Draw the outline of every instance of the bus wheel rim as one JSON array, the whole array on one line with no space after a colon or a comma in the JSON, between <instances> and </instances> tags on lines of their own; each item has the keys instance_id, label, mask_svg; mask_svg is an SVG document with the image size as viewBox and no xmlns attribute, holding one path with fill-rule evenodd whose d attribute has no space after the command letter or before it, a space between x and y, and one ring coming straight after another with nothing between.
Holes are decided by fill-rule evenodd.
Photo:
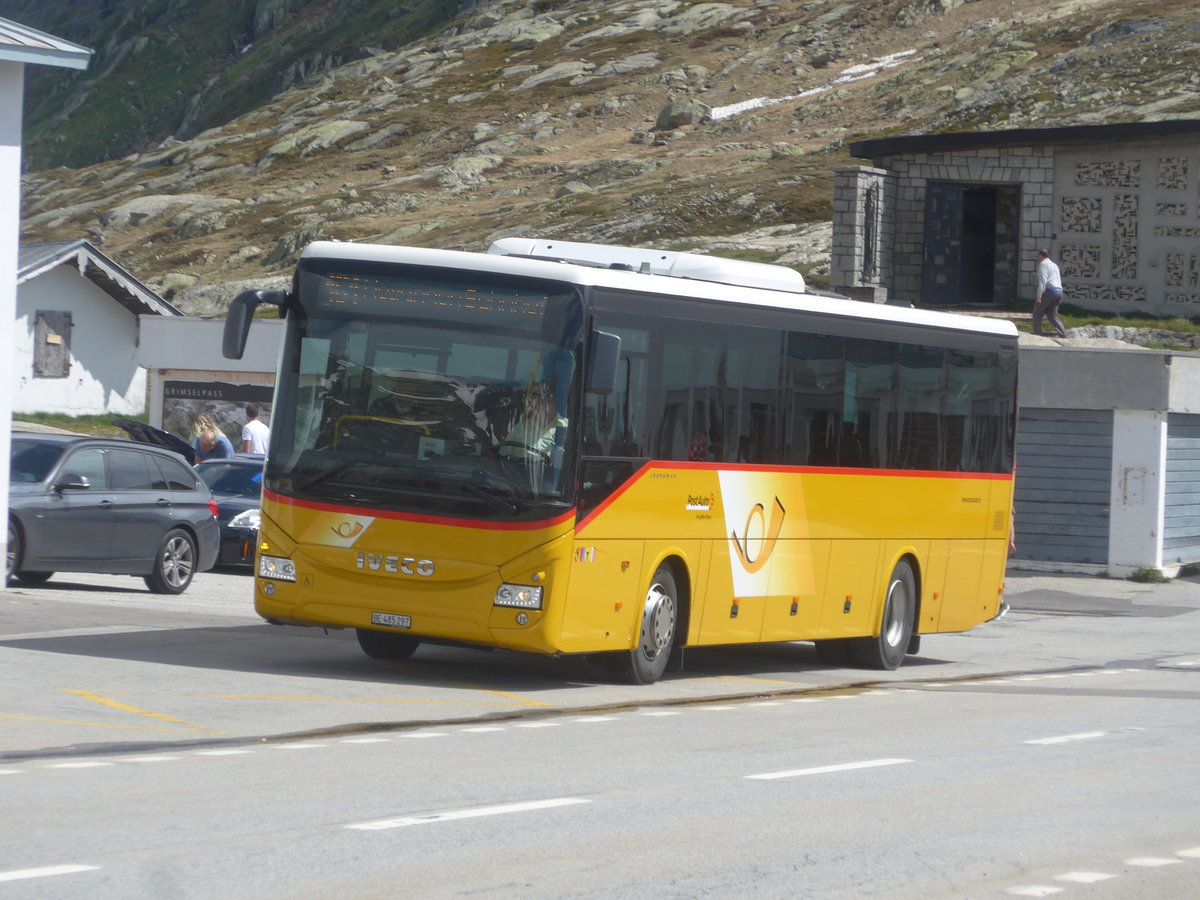
<instances>
[{"instance_id":1,"label":"bus wheel rim","mask_svg":"<svg viewBox=\"0 0 1200 900\"><path fill-rule=\"evenodd\" d=\"M898 646L904 633L908 612L909 599L907 589L901 579L896 579L891 584L886 605L887 617L885 624L885 640L889 646Z\"/></svg>"},{"instance_id":2,"label":"bus wheel rim","mask_svg":"<svg viewBox=\"0 0 1200 900\"><path fill-rule=\"evenodd\" d=\"M674 633L675 621L675 603L673 597L666 593L659 584L653 584L648 593L643 618L640 647L643 654L649 659L653 659L670 645Z\"/></svg>"}]
</instances>

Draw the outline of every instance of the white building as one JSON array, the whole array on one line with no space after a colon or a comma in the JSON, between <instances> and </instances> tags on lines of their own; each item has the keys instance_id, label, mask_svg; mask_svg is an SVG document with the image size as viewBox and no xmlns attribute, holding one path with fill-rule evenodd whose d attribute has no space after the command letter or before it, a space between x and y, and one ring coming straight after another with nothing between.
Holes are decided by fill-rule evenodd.
<instances>
[{"instance_id":1,"label":"white building","mask_svg":"<svg viewBox=\"0 0 1200 900\"><path fill-rule=\"evenodd\" d=\"M0 18L0 347L10 347L14 318L20 214L20 181L25 67L29 65L47 65L85 70L90 62L92 50ZM11 390L0 389L0 477L0 515L8 520L8 480L12 409ZM0 349L0 387L11 384L11 354ZM7 529L0 531L0 544L7 548Z\"/></svg>"},{"instance_id":2,"label":"white building","mask_svg":"<svg viewBox=\"0 0 1200 900\"><path fill-rule=\"evenodd\" d=\"M16 313L11 376L14 413L52 412L73 415L105 414L140 415L146 408L147 372L135 359L140 341L140 315L179 317L184 315L85 240L70 242L21 245L18 263Z\"/></svg>"}]
</instances>

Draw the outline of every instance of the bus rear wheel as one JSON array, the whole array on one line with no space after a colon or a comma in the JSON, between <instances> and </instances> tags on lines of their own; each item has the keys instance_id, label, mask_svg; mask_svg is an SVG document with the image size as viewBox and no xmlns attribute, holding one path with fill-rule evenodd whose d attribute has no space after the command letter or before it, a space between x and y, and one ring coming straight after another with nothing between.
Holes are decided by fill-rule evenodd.
<instances>
[{"instance_id":1,"label":"bus rear wheel","mask_svg":"<svg viewBox=\"0 0 1200 900\"><path fill-rule=\"evenodd\" d=\"M677 586L671 568L661 565L656 572L647 591L637 644L631 652L621 656L618 670L625 680L632 684L650 684L660 679L667 667L676 639L679 617L679 599Z\"/></svg>"},{"instance_id":2,"label":"bus rear wheel","mask_svg":"<svg viewBox=\"0 0 1200 900\"><path fill-rule=\"evenodd\" d=\"M879 632L877 636L852 639L851 648L856 662L862 666L875 669L894 670L903 662L912 638L917 604L916 581L911 564L906 560L901 560L896 565L888 582Z\"/></svg>"},{"instance_id":3,"label":"bus rear wheel","mask_svg":"<svg viewBox=\"0 0 1200 900\"><path fill-rule=\"evenodd\" d=\"M370 657L377 659L397 661L409 659L420 644L420 639L411 636L368 629L355 629L359 644L364 653Z\"/></svg>"}]
</instances>

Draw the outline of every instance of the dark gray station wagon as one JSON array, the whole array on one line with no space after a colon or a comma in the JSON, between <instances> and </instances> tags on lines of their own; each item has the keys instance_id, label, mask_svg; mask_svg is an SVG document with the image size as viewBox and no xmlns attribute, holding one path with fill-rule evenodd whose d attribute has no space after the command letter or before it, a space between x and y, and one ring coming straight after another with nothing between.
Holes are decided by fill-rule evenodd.
<instances>
[{"instance_id":1,"label":"dark gray station wagon","mask_svg":"<svg viewBox=\"0 0 1200 900\"><path fill-rule=\"evenodd\" d=\"M43 583L56 572L85 572L139 575L153 592L178 594L188 587L195 572L213 567L220 541L216 504L208 488L178 454L146 444L73 435L15 432L12 444L6 578L29 583Z\"/></svg>"}]
</instances>

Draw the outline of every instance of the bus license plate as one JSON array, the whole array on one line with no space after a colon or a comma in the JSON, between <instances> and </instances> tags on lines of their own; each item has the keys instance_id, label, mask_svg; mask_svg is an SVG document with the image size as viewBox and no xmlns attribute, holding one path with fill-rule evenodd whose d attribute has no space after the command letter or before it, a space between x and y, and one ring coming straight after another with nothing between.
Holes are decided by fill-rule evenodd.
<instances>
[{"instance_id":1,"label":"bus license plate","mask_svg":"<svg viewBox=\"0 0 1200 900\"><path fill-rule=\"evenodd\" d=\"M411 617L407 615L402 615L388 614L377 612L373 612L371 618L372 625L381 625L396 628L411 629Z\"/></svg>"}]
</instances>

